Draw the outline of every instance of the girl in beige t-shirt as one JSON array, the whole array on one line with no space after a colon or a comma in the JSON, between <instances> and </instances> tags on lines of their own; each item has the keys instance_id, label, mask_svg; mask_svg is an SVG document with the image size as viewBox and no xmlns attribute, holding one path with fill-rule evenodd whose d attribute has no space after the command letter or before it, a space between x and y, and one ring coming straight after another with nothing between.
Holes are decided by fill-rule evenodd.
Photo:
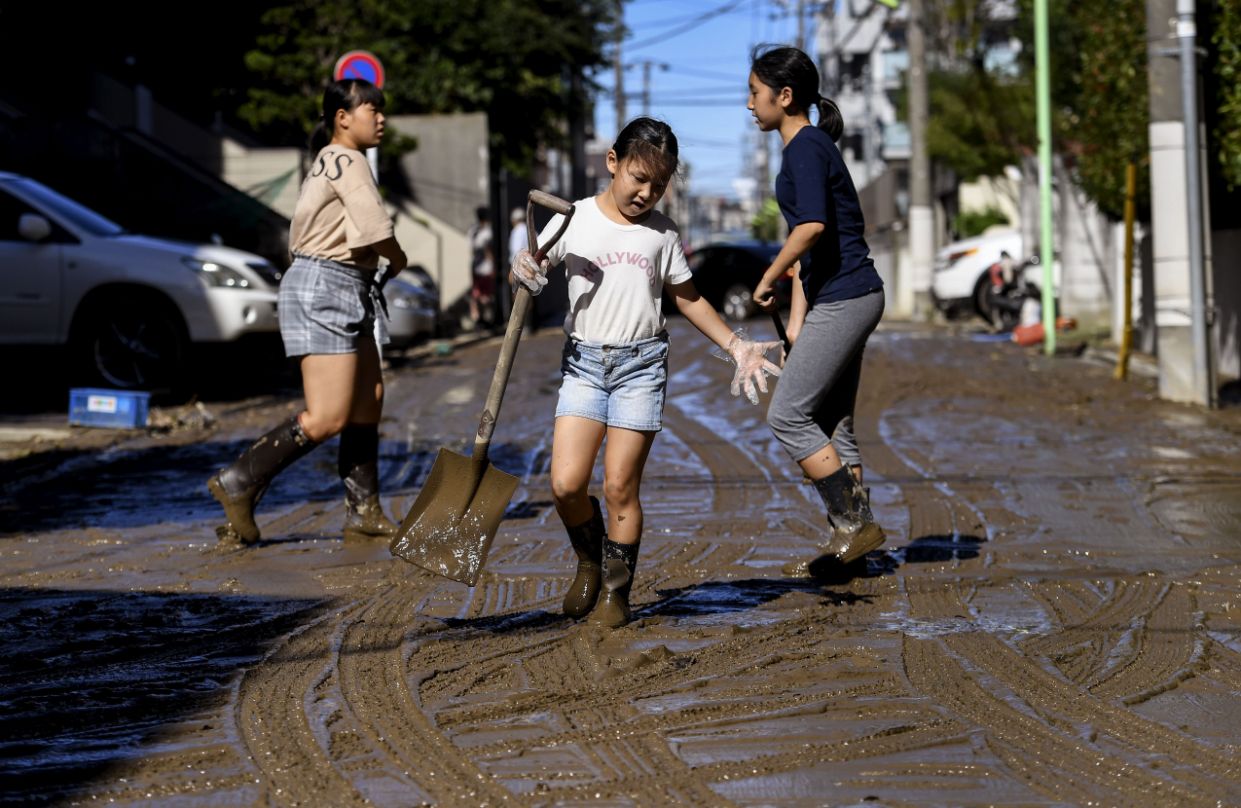
<instances>
[{"instance_id":1,"label":"girl in beige t-shirt","mask_svg":"<svg viewBox=\"0 0 1241 808\"><path fill-rule=\"evenodd\" d=\"M281 282L278 309L286 353L300 361L306 409L262 437L233 463L210 478L208 488L224 507L227 523L216 530L221 539L253 544L260 538L253 509L275 475L323 441L341 434L338 469L346 490L345 538L389 537L396 527L384 514L378 498L378 428L383 402L383 382L376 336L386 342L381 296L375 278L379 257L387 259L392 274L407 265L363 152L378 145L384 133L383 93L367 81L352 79L332 83L323 94L323 118L311 142L316 155L302 186L292 222L289 241L294 260Z\"/></svg>"}]
</instances>

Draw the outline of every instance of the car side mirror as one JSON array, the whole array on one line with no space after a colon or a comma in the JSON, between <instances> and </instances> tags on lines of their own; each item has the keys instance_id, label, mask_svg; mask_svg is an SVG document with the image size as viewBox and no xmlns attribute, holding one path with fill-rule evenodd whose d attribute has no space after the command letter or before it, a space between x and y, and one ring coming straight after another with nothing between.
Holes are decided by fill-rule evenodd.
<instances>
[{"instance_id":1,"label":"car side mirror","mask_svg":"<svg viewBox=\"0 0 1241 808\"><path fill-rule=\"evenodd\" d=\"M18 234L25 239L32 242L42 242L52 234L52 226L48 219L37 214L27 213L20 216L18 226Z\"/></svg>"}]
</instances>

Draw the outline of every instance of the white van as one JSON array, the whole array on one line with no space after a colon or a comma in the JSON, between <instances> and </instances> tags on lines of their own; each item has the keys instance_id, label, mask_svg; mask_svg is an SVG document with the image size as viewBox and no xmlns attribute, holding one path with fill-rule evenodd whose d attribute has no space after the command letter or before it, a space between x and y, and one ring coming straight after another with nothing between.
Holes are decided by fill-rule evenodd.
<instances>
[{"instance_id":1,"label":"white van","mask_svg":"<svg viewBox=\"0 0 1241 808\"><path fill-rule=\"evenodd\" d=\"M76 375L94 383L121 389L167 390L185 376L190 343L228 343L249 334L278 332L276 289L280 273L262 256L218 245L198 245L130 234L113 222L31 178L0 171L0 345L63 345L69 348Z\"/></svg>"}]
</instances>

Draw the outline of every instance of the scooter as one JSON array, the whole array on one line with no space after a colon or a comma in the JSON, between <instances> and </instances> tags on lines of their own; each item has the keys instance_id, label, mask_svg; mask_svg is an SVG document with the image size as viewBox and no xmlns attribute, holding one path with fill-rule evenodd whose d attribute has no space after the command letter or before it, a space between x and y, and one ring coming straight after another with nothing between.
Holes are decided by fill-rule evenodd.
<instances>
[{"instance_id":1,"label":"scooter","mask_svg":"<svg viewBox=\"0 0 1241 808\"><path fill-rule=\"evenodd\" d=\"M992 325L997 331L1008 332L1020 324L1022 308L1028 300L1041 301L1041 290L1027 278L1027 270L1039 263L1038 256L1030 256L1014 268L1012 280L1003 279L998 263L991 268L991 282L985 297L985 314Z\"/></svg>"}]
</instances>

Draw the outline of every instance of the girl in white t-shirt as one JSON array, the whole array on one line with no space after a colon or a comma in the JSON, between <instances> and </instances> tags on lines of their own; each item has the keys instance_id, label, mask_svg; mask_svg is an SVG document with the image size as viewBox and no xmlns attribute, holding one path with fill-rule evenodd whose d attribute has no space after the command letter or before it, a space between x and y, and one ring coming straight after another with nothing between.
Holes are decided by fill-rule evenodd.
<instances>
[{"instance_id":1,"label":"girl in white t-shirt","mask_svg":"<svg viewBox=\"0 0 1241 808\"><path fill-rule=\"evenodd\" d=\"M735 396L743 385L752 401L757 401L754 386L766 392L765 375L780 373L764 354L779 343L757 343L738 338L694 288L675 223L654 209L678 168L677 140L667 124L643 116L627 124L605 157L612 179L606 191L578 202L567 230L539 267L526 249L513 258L512 275L535 294L542 290L548 266L564 263L570 306L565 321L566 340L562 361L563 380L556 412L551 463L552 495L578 559L577 574L564 600L564 614L577 618L589 613L591 622L617 628L630 620L629 597L644 523L639 491L644 465L656 433L661 429L667 377L668 338L661 306L665 288L681 313L707 337L726 350L738 365L732 388ZM598 500L587 493L597 455L606 437L604 490L608 519L605 527ZM562 219L556 216L544 230L544 238L558 229Z\"/></svg>"}]
</instances>

